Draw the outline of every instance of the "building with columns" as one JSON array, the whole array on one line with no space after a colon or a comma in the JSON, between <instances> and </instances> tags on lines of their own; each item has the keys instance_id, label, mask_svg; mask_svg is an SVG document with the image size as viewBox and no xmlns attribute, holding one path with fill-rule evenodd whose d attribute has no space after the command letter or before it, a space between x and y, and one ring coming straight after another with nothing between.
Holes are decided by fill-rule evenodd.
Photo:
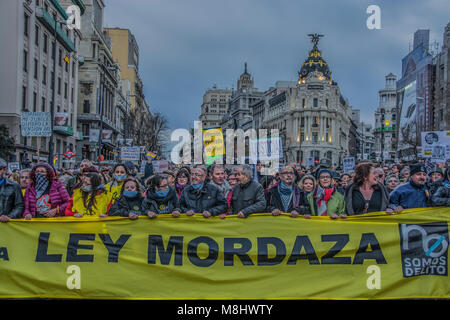
<instances>
[{"instance_id":1,"label":"building with columns","mask_svg":"<svg viewBox=\"0 0 450 320\"><path fill-rule=\"evenodd\" d=\"M374 135L375 141L374 150L376 155L381 161L394 162L396 158L397 144L397 122L398 118L397 103L397 91L396 82L397 78L395 74L390 73L385 76L385 87L379 90L379 105L375 113L375 126Z\"/></svg>"},{"instance_id":2,"label":"building with columns","mask_svg":"<svg viewBox=\"0 0 450 320\"><path fill-rule=\"evenodd\" d=\"M312 157L316 162L325 157L330 160L333 166L337 166L341 163L343 158L349 154L349 137L351 113L351 108L348 102L342 95L338 84L332 80L330 69L317 45L321 35L311 35L314 45L307 58L302 65L298 75L298 80L295 86L285 83L284 88L280 86L275 95L269 99L266 105L266 110L262 127L267 129L278 128L282 139L284 161L297 161L306 165L306 159Z\"/></svg>"}]
</instances>

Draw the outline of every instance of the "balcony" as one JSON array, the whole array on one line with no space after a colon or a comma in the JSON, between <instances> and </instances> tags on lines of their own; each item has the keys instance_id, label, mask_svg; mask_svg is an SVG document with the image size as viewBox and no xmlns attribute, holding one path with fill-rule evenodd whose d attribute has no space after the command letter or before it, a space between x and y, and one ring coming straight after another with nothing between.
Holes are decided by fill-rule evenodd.
<instances>
[{"instance_id":1,"label":"balcony","mask_svg":"<svg viewBox=\"0 0 450 320\"><path fill-rule=\"evenodd\" d=\"M55 21L51 15L43 8L37 8L40 10L36 10L36 16L39 21L53 34L55 29ZM56 25L56 30L57 38L61 43L69 52L73 52L75 49L74 43L73 42L60 27L59 25Z\"/></svg>"}]
</instances>

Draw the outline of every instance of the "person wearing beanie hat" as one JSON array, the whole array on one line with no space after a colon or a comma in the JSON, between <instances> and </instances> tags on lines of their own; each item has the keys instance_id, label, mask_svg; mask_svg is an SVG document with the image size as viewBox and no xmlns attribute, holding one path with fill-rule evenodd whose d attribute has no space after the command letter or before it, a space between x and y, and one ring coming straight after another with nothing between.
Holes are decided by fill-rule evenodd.
<instances>
[{"instance_id":1,"label":"person wearing beanie hat","mask_svg":"<svg viewBox=\"0 0 450 320\"><path fill-rule=\"evenodd\" d=\"M33 166L30 173L30 178L31 182L27 187L24 198L24 204L25 208L23 213L23 217L28 220L32 218L41 218L48 217L63 216L70 198L68 193L61 181L56 178L54 169L47 162L40 162Z\"/></svg>"},{"instance_id":2,"label":"person wearing beanie hat","mask_svg":"<svg viewBox=\"0 0 450 320\"><path fill-rule=\"evenodd\" d=\"M6 222L10 219L20 218L24 209L23 198L20 186L19 184L7 178L6 178L5 174L8 169L7 163L4 159L0 158L0 222Z\"/></svg>"},{"instance_id":3,"label":"person wearing beanie hat","mask_svg":"<svg viewBox=\"0 0 450 320\"><path fill-rule=\"evenodd\" d=\"M431 196L426 181L427 180L426 169L423 164L415 163L410 166L410 181L396 188L390 195L390 203L386 211L387 213L400 212L404 209L411 208L420 208L427 207L431 200Z\"/></svg>"}]
</instances>

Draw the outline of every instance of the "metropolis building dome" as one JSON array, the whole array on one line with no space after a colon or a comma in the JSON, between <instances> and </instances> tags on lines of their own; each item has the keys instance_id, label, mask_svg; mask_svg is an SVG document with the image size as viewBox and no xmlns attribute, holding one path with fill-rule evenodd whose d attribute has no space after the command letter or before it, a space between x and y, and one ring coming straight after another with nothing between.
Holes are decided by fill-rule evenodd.
<instances>
[{"instance_id":1,"label":"metropolis building dome","mask_svg":"<svg viewBox=\"0 0 450 320\"><path fill-rule=\"evenodd\" d=\"M309 55L303 64L302 63L301 69L298 73L298 84L305 83L307 78L309 74L315 72L320 80L327 80L331 82L331 72L329 68L328 64L322 57L322 52L318 49L317 45L320 37L324 35L315 34L311 34L312 40L314 44L313 48L309 53Z\"/></svg>"}]
</instances>

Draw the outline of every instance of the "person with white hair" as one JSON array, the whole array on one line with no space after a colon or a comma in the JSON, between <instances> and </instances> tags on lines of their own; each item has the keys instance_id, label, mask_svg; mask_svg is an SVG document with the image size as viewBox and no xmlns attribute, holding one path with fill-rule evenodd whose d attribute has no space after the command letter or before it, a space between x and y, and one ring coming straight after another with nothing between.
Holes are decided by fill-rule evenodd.
<instances>
[{"instance_id":1,"label":"person with white hair","mask_svg":"<svg viewBox=\"0 0 450 320\"><path fill-rule=\"evenodd\" d=\"M257 182L253 180L253 169L247 165L243 165L236 168L236 175L240 183L234 187L231 202L230 214L235 214L241 218L246 218L251 214L264 212L266 207L266 200L263 187Z\"/></svg>"}]
</instances>

